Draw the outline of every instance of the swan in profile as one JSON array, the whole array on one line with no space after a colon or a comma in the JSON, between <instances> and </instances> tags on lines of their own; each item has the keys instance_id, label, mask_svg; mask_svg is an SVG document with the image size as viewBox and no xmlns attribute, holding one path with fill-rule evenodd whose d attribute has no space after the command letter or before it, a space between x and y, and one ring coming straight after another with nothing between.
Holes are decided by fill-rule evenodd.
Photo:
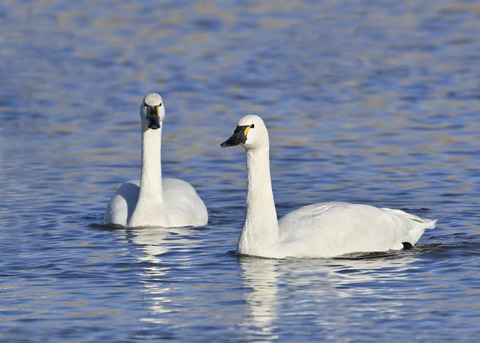
<instances>
[{"instance_id":1,"label":"swan in profile","mask_svg":"<svg viewBox=\"0 0 480 343\"><path fill-rule=\"evenodd\" d=\"M374 207L369 205L353 204L342 202L329 202L310 205L294 210L278 220L272 191L269 160L269 141L267 129L262 119L256 115L247 115L240 120L232 136L220 145L223 147L241 145L246 149L247 177L246 217L236 251L240 254L272 258L296 257L307 258L320 258L333 257L351 253L374 252L412 248L426 229L433 229L437 220L426 220L400 210Z\"/></svg>"},{"instance_id":2,"label":"swan in profile","mask_svg":"<svg viewBox=\"0 0 480 343\"><path fill-rule=\"evenodd\" d=\"M208 221L208 216L206 207L191 184L176 178L162 178L161 159L161 137L163 120L165 116L165 110L161 96L155 93L150 93L145 96L140 107L140 112L142 136L142 164L140 181L135 180L124 183L116 192L107 206L104 218L104 224L111 224L129 228L154 226L169 227L200 226L206 225Z\"/></svg>"}]
</instances>

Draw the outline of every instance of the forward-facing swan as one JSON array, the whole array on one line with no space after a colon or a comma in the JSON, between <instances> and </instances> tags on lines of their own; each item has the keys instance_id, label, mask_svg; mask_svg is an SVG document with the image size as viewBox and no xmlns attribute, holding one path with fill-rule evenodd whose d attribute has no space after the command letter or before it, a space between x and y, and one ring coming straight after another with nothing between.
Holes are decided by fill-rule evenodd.
<instances>
[{"instance_id":1,"label":"forward-facing swan","mask_svg":"<svg viewBox=\"0 0 480 343\"><path fill-rule=\"evenodd\" d=\"M435 228L436 220L426 220L402 211L384 208L380 209L372 206L339 202L320 203L302 207L289 213L277 221L277 217L271 183L269 161L269 141L267 129L262 119L255 115L247 115L240 120L232 136L221 144L222 148L241 144L245 148L247 157L247 184L246 219L238 243L237 252L241 254L273 258L294 257L331 257L358 252L369 252L395 250L413 246L427 229Z\"/></svg>"},{"instance_id":2,"label":"forward-facing swan","mask_svg":"<svg viewBox=\"0 0 480 343\"><path fill-rule=\"evenodd\" d=\"M130 228L137 227L159 226L164 227L201 226L208 224L208 216L206 207L193 187L185 181L174 178L162 178L161 159L161 136L163 120L165 116L165 110L161 96L155 93L150 93L145 96L141 105L140 110L142 137L142 164L140 181L135 180L124 183L116 192L107 206L104 218L104 224L112 224Z\"/></svg>"}]
</instances>

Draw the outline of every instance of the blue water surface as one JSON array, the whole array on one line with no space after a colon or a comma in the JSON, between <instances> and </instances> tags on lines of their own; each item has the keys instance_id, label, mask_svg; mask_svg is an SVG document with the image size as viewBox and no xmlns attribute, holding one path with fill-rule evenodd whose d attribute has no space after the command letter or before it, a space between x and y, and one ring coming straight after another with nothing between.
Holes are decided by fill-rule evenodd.
<instances>
[{"instance_id":1,"label":"blue water surface","mask_svg":"<svg viewBox=\"0 0 480 343\"><path fill-rule=\"evenodd\" d=\"M180 342L393 342L403 340L421 342L479 342L480 336L480 96L480 5L475 1L273 1L269 2L205 0L199 1L24 1L4 0L0 6L0 336L1 342L121 342L170 340ZM219 144L230 136L239 118L248 113L261 114L269 129L273 189L279 216L309 203L337 200L403 209L426 218L439 218L437 229L426 232L413 250L330 259L266 259L236 256L235 251L245 212L245 158L243 148L220 149ZM105 206L119 184L140 177L140 134L138 108L143 96L152 90L162 94L166 108L162 152L164 174L191 181L209 209L210 220L206 227L192 228L124 230L101 226Z\"/></svg>"}]
</instances>

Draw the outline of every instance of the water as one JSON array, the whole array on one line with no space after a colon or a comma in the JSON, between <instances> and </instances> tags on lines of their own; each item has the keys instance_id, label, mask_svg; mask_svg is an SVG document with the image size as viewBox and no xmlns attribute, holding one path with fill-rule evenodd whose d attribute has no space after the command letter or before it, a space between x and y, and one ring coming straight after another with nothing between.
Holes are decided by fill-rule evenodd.
<instances>
[{"instance_id":1,"label":"water","mask_svg":"<svg viewBox=\"0 0 480 343\"><path fill-rule=\"evenodd\" d=\"M144 1L140 4L115 1L5 1L0 6L0 338L6 342L40 342L207 341L358 342L362 341L477 342L480 338L480 173L479 160L480 64L480 6L475 1L372 2L324 1L230 2L214 1ZM311 202L338 200L404 209L427 218L440 218L438 228L425 234L414 250L337 259L297 260L274 260L235 256L235 248L244 217L245 185L245 158L242 148L220 149L219 144L230 136L239 118L250 112L261 114L270 130L273 187L279 216ZM163 134L163 174L185 179L194 184L209 209L210 221L205 228L114 230L101 226L104 208L118 185L139 175L139 130L138 107L144 94L152 90L162 93L167 111Z\"/></svg>"}]
</instances>

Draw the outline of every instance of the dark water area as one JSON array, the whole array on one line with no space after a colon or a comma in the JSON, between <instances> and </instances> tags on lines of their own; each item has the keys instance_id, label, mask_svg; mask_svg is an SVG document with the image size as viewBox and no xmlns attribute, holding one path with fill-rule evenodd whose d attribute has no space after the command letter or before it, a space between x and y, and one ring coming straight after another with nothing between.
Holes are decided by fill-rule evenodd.
<instances>
[{"instance_id":1,"label":"dark water area","mask_svg":"<svg viewBox=\"0 0 480 343\"><path fill-rule=\"evenodd\" d=\"M0 340L7 342L62 342L201 341L363 342L369 341L478 342L480 338L480 70L480 3L473 1L393 1L377 2L321 1L231 2L217 1L143 1L140 5L122 1L5 1L0 4ZM243 148L220 149L219 144L230 136L239 118L248 113L261 114L269 128L273 188L279 217L309 203L337 200L404 209L423 218L439 218L437 229L426 232L413 250L325 259L261 259L234 254L245 215L245 158ZM138 110L142 97L151 90L162 94L167 112L163 130L162 160L164 176L179 177L193 184L209 209L209 225L199 228L117 230L101 225L106 204L120 183L140 177L140 134Z\"/></svg>"}]
</instances>

